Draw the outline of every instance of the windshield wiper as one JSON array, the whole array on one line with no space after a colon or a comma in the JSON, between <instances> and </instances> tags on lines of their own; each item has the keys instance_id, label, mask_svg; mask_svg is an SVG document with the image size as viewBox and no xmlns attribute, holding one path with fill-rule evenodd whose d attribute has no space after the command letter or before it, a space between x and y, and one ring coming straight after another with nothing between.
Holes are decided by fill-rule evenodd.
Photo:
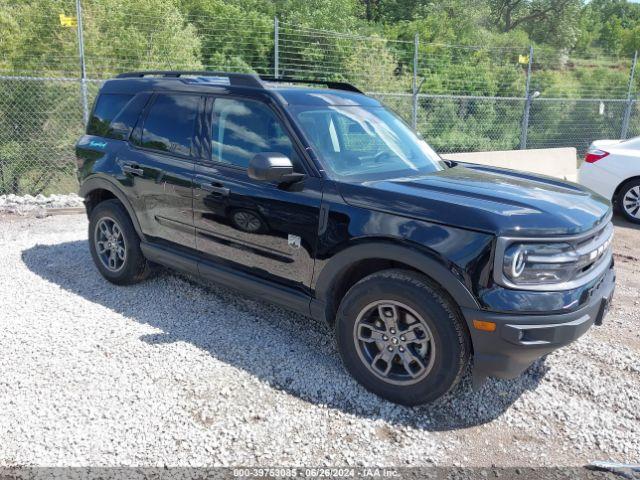
<instances>
[{"instance_id":1,"label":"windshield wiper","mask_svg":"<svg viewBox=\"0 0 640 480\"><path fill-rule=\"evenodd\" d=\"M444 163L450 168L452 168L458 165L458 164L456 161L447 159L442 159L443 163Z\"/></svg>"}]
</instances>

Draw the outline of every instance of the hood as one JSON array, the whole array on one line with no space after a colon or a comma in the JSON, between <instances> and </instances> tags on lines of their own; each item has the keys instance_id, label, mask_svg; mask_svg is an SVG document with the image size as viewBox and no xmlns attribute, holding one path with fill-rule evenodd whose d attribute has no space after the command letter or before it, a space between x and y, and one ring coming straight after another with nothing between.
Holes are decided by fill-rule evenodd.
<instances>
[{"instance_id":1,"label":"hood","mask_svg":"<svg viewBox=\"0 0 640 480\"><path fill-rule=\"evenodd\" d=\"M606 217L610 209L610 203L602 197L578 185L546 177L510 170L474 165L457 166L423 176L391 179L358 183L341 183L340 190L345 202L352 205L464 228L489 232L496 235L545 236L583 233L593 228Z\"/></svg>"}]
</instances>

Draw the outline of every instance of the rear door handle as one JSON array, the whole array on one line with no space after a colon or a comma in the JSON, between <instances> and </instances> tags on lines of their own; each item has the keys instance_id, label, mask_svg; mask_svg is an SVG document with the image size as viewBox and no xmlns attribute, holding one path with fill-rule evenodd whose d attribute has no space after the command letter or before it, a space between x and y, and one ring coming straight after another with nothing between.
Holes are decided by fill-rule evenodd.
<instances>
[{"instance_id":1,"label":"rear door handle","mask_svg":"<svg viewBox=\"0 0 640 480\"><path fill-rule=\"evenodd\" d=\"M144 172L144 170L137 165L135 164L123 164L122 169L125 173L129 173L133 175L139 176L143 176Z\"/></svg>"}]
</instances>

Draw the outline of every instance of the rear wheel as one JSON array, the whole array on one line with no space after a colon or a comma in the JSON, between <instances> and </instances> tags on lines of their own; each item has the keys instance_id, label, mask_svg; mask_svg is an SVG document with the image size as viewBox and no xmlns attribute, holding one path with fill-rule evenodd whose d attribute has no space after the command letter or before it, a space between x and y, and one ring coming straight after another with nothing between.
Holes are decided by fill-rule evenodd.
<instances>
[{"instance_id":1,"label":"rear wheel","mask_svg":"<svg viewBox=\"0 0 640 480\"><path fill-rule=\"evenodd\" d=\"M627 182L622 186L617 197L617 206L620 213L629 221L640 224L640 180L636 179Z\"/></svg>"},{"instance_id":2,"label":"rear wheel","mask_svg":"<svg viewBox=\"0 0 640 480\"><path fill-rule=\"evenodd\" d=\"M359 282L348 291L339 308L336 325L338 346L346 369L367 389L388 400L405 405L415 405L432 401L447 393L459 380L469 359L470 342L462 320L444 293L425 277L414 272L403 270L387 270L370 275Z\"/></svg>"},{"instance_id":3,"label":"rear wheel","mask_svg":"<svg viewBox=\"0 0 640 480\"><path fill-rule=\"evenodd\" d=\"M150 267L140 248L140 240L126 210L117 200L108 200L99 204L91 211L88 236L90 249L93 260L101 274L112 283L123 285L136 283L146 278L150 271Z\"/></svg>"}]
</instances>

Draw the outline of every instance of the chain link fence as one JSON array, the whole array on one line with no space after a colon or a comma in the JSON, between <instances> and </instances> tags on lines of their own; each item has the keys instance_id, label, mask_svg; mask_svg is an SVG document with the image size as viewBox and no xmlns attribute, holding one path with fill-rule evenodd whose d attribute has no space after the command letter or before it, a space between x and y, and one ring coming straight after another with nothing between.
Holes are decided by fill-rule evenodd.
<instances>
[{"instance_id":1,"label":"chain link fence","mask_svg":"<svg viewBox=\"0 0 640 480\"><path fill-rule=\"evenodd\" d=\"M619 100L540 98L532 102L528 132L528 148L552 148L570 146L576 147L581 154L588 148L591 141L598 139L618 139L622 137L624 116L629 103L625 100ZM639 133L636 127L627 132L633 136Z\"/></svg>"},{"instance_id":2,"label":"chain link fence","mask_svg":"<svg viewBox=\"0 0 640 480\"><path fill-rule=\"evenodd\" d=\"M62 78L16 77L0 76L0 194L37 194L67 193L76 191L74 144L83 131L83 114L81 92L81 83L78 79Z\"/></svg>"},{"instance_id":3,"label":"chain link fence","mask_svg":"<svg viewBox=\"0 0 640 480\"><path fill-rule=\"evenodd\" d=\"M463 46L421 43L419 38L393 39L320 30L261 16L232 17L202 15L177 17L175 12L162 11L131 14L124 19L102 11L99 2L84 1L91 9L89 13L76 12L82 21L80 27L62 29L50 17L34 18L31 26L40 36L52 34L52 42L63 42L57 51L33 52L15 58L0 49L0 194L47 194L76 192L74 143L83 132L86 113L103 80L123 71L169 69L244 71L280 77L349 81L387 105L405 119L440 153L530 148L575 147L581 155L593 140L604 138L627 138L640 134L640 111L636 99L635 59L573 58L547 50L537 54L529 48ZM125 32L134 32L134 40L146 48L132 48ZM70 9L80 8L80 1L61 0ZM553 80L562 77L562 88Z\"/></svg>"}]
</instances>

